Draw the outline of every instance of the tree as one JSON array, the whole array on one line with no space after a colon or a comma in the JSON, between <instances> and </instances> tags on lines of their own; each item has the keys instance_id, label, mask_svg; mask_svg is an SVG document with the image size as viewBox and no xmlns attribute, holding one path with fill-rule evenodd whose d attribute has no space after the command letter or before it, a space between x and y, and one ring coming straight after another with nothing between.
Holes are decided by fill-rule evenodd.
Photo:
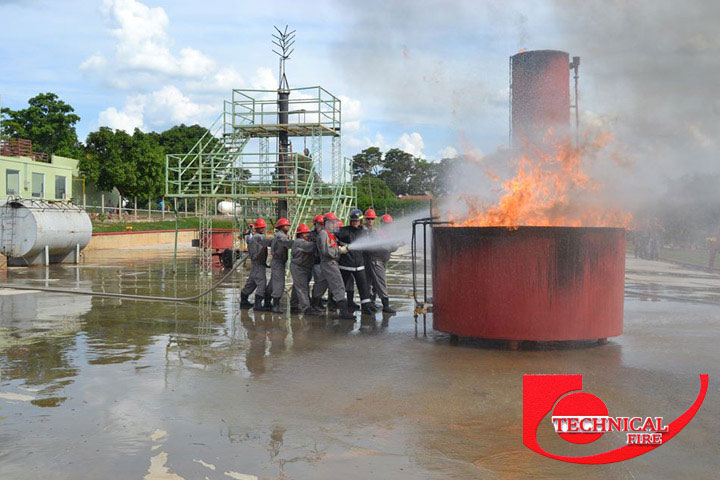
<instances>
[{"instance_id":1,"label":"tree","mask_svg":"<svg viewBox=\"0 0 720 480\"><path fill-rule=\"evenodd\" d=\"M208 131L206 128L199 125L186 126L184 123L173 127L163 132L158 135L158 142L166 154L184 154L189 152L195 145ZM205 148L206 153L212 150L220 142L213 137Z\"/></svg>"},{"instance_id":2,"label":"tree","mask_svg":"<svg viewBox=\"0 0 720 480\"><path fill-rule=\"evenodd\" d=\"M416 159L411 154L395 148L388 151L385 155L383 163L383 170L379 176L396 195L405 195L409 193L409 181L412 175L415 165Z\"/></svg>"},{"instance_id":3,"label":"tree","mask_svg":"<svg viewBox=\"0 0 720 480\"><path fill-rule=\"evenodd\" d=\"M377 176L381 171L383 166L382 161L382 151L377 147L370 147L357 154L352 157L353 167L353 180L356 181L367 175Z\"/></svg>"},{"instance_id":4,"label":"tree","mask_svg":"<svg viewBox=\"0 0 720 480\"><path fill-rule=\"evenodd\" d=\"M85 178L96 185L101 190L110 190L116 187L124 197L135 197L160 196L164 189L164 172L165 158L163 149L159 144L155 134L147 134L136 129L132 136L121 130L114 130L102 126L98 131L89 134L86 143L87 153L80 163L79 167Z\"/></svg>"},{"instance_id":5,"label":"tree","mask_svg":"<svg viewBox=\"0 0 720 480\"><path fill-rule=\"evenodd\" d=\"M392 202L397 198L393 192L382 179L367 174L356 182L357 188L358 207L364 210L369 207L378 207Z\"/></svg>"},{"instance_id":6,"label":"tree","mask_svg":"<svg viewBox=\"0 0 720 480\"><path fill-rule=\"evenodd\" d=\"M75 124L80 121L80 117L74 113L74 108L59 99L55 93L40 93L28 101L29 107L24 109L14 110L7 108L2 108L3 122L3 136L32 140L35 151L78 158L82 155L82 146L78 141Z\"/></svg>"}]
</instances>

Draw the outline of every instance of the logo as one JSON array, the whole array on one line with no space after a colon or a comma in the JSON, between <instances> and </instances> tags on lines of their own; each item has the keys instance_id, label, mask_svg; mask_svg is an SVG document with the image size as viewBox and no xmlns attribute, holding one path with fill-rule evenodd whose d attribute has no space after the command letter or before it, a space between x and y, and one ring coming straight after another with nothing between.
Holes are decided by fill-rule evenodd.
<instances>
[{"instance_id":1,"label":"logo","mask_svg":"<svg viewBox=\"0 0 720 480\"><path fill-rule=\"evenodd\" d=\"M611 417L606 405L599 397L582 391L582 375L523 375L523 444L530 449L546 457L570 463L591 464L605 464L627 460L646 453L664 444L680 432L693 418L704 401L707 392L709 380L707 374L700 374L700 390L694 402L685 412L672 422L666 423L663 417ZM625 434L626 444L613 450L593 455L574 457L553 454L544 450L537 441L537 432L543 419L552 411L550 420L555 432L566 441L576 444L589 444L599 439L604 434L610 432L621 432Z\"/></svg>"}]
</instances>

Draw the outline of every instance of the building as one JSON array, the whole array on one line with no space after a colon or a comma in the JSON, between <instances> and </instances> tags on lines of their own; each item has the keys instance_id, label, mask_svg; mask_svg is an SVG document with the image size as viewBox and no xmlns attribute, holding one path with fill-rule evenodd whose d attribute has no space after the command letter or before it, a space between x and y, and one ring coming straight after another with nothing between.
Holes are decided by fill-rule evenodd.
<instances>
[{"instance_id":1,"label":"building","mask_svg":"<svg viewBox=\"0 0 720 480\"><path fill-rule=\"evenodd\" d=\"M20 152L3 144L2 153L0 157L0 203L4 203L8 198L15 197L53 201L60 200L68 200L72 198L73 178L79 176L78 165L78 160L54 155L49 157L28 152Z\"/></svg>"}]
</instances>

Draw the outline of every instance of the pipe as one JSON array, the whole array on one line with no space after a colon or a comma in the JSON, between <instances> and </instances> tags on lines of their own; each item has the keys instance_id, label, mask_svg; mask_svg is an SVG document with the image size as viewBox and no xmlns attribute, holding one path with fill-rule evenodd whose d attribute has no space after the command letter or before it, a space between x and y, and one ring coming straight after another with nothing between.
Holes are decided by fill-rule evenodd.
<instances>
[{"instance_id":1,"label":"pipe","mask_svg":"<svg viewBox=\"0 0 720 480\"><path fill-rule=\"evenodd\" d=\"M116 298L145 301L178 302L186 302L195 300L207 295L219 287L231 274L235 272L244 261L248 255L246 252L225 275L208 289L198 294L187 297L172 297L150 296L86 291L58 288L38 287L2 284L0 288L5 288L17 290L36 291L92 296Z\"/></svg>"}]
</instances>

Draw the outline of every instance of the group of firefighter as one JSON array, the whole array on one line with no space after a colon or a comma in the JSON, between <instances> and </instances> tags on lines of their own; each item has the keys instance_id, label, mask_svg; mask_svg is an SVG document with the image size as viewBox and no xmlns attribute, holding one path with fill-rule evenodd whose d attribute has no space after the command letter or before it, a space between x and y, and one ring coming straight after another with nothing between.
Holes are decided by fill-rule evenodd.
<instances>
[{"instance_id":1,"label":"group of firefighter","mask_svg":"<svg viewBox=\"0 0 720 480\"><path fill-rule=\"evenodd\" d=\"M376 225L377 215L370 207L364 213L358 209L350 210L349 225L343 226L339 218L332 212L316 215L313 220L313 229L302 223L298 226L294 240L289 237L290 223L287 218L280 218L274 226L275 232L271 238L266 236L267 223L261 217L253 223L253 232L247 237L248 251L251 266L247 281L241 292L241 308L252 308L257 311L281 312L281 302L285 287L286 264L290 256L290 271L293 283L290 301L291 313L301 313L314 316L324 314L326 308L331 311L337 310L340 319L355 319L353 312L359 309L363 314L372 315L380 309L374 302L378 296L384 313L395 313L389 302L386 274L387 264L391 254L402 244L390 240L386 226L394 221L389 214L381 215L380 226ZM269 283L266 276L268 249L272 255L270 266L271 273ZM354 302L355 285L359 291L360 305ZM328 297L327 306L323 298L327 291ZM254 293L254 302L250 302L250 296Z\"/></svg>"}]
</instances>

